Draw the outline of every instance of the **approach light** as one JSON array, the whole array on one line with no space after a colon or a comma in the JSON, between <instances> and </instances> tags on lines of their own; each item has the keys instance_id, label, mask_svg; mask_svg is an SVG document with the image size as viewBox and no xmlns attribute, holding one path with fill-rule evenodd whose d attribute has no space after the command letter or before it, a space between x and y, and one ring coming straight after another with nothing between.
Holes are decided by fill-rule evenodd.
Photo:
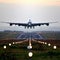
<instances>
[{"instance_id":1,"label":"approach light","mask_svg":"<svg viewBox=\"0 0 60 60\"><path fill-rule=\"evenodd\" d=\"M53 49L56 49L58 47L54 46L53 45Z\"/></svg>"},{"instance_id":2,"label":"approach light","mask_svg":"<svg viewBox=\"0 0 60 60\"><path fill-rule=\"evenodd\" d=\"M11 43L9 43L9 46L11 46Z\"/></svg>"},{"instance_id":3,"label":"approach light","mask_svg":"<svg viewBox=\"0 0 60 60\"><path fill-rule=\"evenodd\" d=\"M45 44L47 44L46 41Z\"/></svg>"},{"instance_id":4,"label":"approach light","mask_svg":"<svg viewBox=\"0 0 60 60\"><path fill-rule=\"evenodd\" d=\"M30 51L28 54L29 57L32 57L33 55L32 51L31 53Z\"/></svg>"},{"instance_id":5,"label":"approach light","mask_svg":"<svg viewBox=\"0 0 60 60\"><path fill-rule=\"evenodd\" d=\"M31 42L29 45L31 46Z\"/></svg>"},{"instance_id":6,"label":"approach light","mask_svg":"<svg viewBox=\"0 0 60 60\"><path fill-rule=\"evenodd\" d=\"M48 45L49 46L51 46L50 42Z\"/></svg>"},{"instance_id":7,"label":"approach light","mask_svg":"<svg viewBox=\"0 0 60 60\"><path fill-rule=\"evenodd\" d=\"M14 41L13 44L15 44Z\"/></svg>"},{"instance_id":8,"label":"approach light","mask_svg":"<svg viewBox=\"0 0 60 60\"><path fill-rule=\"evenodd\" d=\"M26 47L28 48L26 49L32 49L32 46L30 45Z\"/></svg>"},{"instance_id":9,"label":"approach light","mask_svg":"<svg viewBox=\"0 0 60 60\"><path fill-rule=\"evenodd\" d=\"M43 42L42 42L43 44L45 43Z\"/></svg>"},{"instance_id":10,"label":"approach light","mask_svg":"<svg viewBox=\"0 0 60 60\"><path fill-rule=\"evenodd\" d=\"M3 48L6 49L6 45L4 45Z\"/></svg>"}]
</instances>

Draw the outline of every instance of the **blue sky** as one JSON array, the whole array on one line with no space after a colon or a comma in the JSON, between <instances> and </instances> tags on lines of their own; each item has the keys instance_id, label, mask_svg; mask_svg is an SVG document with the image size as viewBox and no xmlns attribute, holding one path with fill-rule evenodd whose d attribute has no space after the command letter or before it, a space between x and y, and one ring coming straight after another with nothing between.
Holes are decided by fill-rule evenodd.
<instances>
[{"instance_id":1,"label":"blue sky","mask_svg":"<svg viewBox=\"0 0 60 60\"><path fill-rule=\"evenodd\" d=\"M53 22L58 21L58 23L49 24L51 25L47 27L48 26L43 26L37 27L34 29L26 29L23 27L14 26L10 27L9 24L1 23L0 24L0 30L13 30L26 31L30 31L28 30L33 31L44 31L42 30L47 31L45 30L49 31L47 30L52 31L60 31L60 1L58 0L1 0L0 3L0 21L7 22L16 22L25 23L23 22L27 23L29 20L30 18L33 23L36 22L41 22L39 23L44 22Z\"/></svg>"}]
</instances>

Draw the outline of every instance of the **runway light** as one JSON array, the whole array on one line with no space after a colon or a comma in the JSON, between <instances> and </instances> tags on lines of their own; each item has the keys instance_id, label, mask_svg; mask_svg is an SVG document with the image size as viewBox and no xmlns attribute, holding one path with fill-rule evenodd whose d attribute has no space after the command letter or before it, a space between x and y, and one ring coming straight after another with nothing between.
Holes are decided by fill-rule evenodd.
<instances>
[{"instance_id":1,"label":"runway light","mask_svg":"<svg viewBox=\"0 0 60 60\"><path fill-rule=\"evenodd\" d=\"M43 44L45 43L43 42L42 42Z\"/></svg>"},{"instance_id":2,"label":"runway light","mask_svg":"<svg viewBox=\"0 0 60 60\"><path fill-rule=\"evenodd\" d=\"M32 46L27 46L27 49L32 49Z\"/></svg>"},{"instance_id":3,"label":"runway light","mask_svg":"<svg viewBox=\"0 0 60 60\"><path fill-rule=\"evenodd\" d=\"M9 43L9 46L11 46L11 43Z\"/></svg>"},{"instance_id":4,"label":"runway light","mask_svg":"<svg viewBox=\"0 0 60 60\"><path fill-rule=\"evenodd\" d=\"M13 43L14 45L14 42Z\"/></svg>"},{"instance_id":5,"label":"runway light","mask_svg":"<svg viewBox=\"0 0 60 60\"><path fill-rule=\"evenodd\" d=\"M46 41L45 44L47 44Z\"/></svg>"},{"instance_id":6,"label":"runway light","mask_svg":"<svg viewBox=\"0 0 60 60\"><path fill-rule=\"evenodd\" d=\"M30 51L28 54L29 57L32 57L33 55L32 51L31 53Z\"/></svg>"},{"instance_id":7,"label":"runway light","mask_svg":"<svg viewBox=\"0 0 60 60\"><path fill-rule=\"evenodd\" d=\"M53 49L56 49L58 47L54 46L53 45Z\"/></svg>"},{"instance_id":8,"label":"runway light","mask_svg":"<svg viewBox=\"0 0 60 60\"><path fill-rule=\"evenodd\" d=\"M4 45L3 48L6 49L6 45Z\"/></svg>"},{"instance_id":9,"label":"runway light","mask_svg":"<svg viewBox=\"0 0 60 60\"><path fill-rule=\"evenodd\" d=\"M31 42L30 45L31 47Z\"/></svg>"},{"instance_id":10,"label":"runway light","mask_svg":"<svg viewBox=\"0 0 60 60\"><path fill-rule=\"evenodd\" d=\"M49 46L51 46L50 42L48 45Z\"/></svg>"}]
</instances>

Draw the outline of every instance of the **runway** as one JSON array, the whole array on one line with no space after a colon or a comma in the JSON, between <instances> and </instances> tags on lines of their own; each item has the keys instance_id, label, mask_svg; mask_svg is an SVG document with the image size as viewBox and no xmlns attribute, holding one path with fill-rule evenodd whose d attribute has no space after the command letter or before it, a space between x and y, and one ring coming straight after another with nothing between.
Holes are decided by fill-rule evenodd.
<instances>
[{"instance_id":1,"label":"runway","mask_svg":"<svg viewBox=\"0 0 60 60\"><path fill-rule=\"evenodd\" d=\"M29 33L23 33L18 36L17 39L44 39L40 34L33 32L34 33L30 32L32 33L27 32Z\"/></svg>"}]
</instances>

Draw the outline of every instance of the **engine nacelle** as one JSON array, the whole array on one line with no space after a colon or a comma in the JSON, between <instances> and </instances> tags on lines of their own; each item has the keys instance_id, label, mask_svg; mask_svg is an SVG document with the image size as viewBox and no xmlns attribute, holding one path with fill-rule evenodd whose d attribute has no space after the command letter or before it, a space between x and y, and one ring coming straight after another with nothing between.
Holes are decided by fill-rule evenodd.
<instances>
[{"instance_id":1,"label":"engine nacelle","mask_svg":"<svg viewBox=\"0 0 60 60\"><path fill-rule=\"evenodd\" d=\"M11 26L14 24L10 23L10 27Z\"/></svg>"},{"instance_id":2,"label":"engine nacelle","mask_svg":"<svg viewBox=\"0 0 60 60\"><path fill-rule=\"evenodd\" d=\"M49 26L49 23L45 24L48 26Z\"/></svg>"},{"instance_id":3,"label":"engine nacelle","mask_svg":"<svg viewBox=\"0 0 60 60\"><path fill-rule=\"evenodd\" d=\"M41 26L40 23L39 26Z\"/></svg>"},{"instance_id":4,"label":"engine nacelle","mask_svg":"<svg viewBox=\"0 0 60 60\"><path fill-rule=\"evenodd\" d=\"M20 24L17 25L20 26Z\"/></svg>"}]
</instances>

